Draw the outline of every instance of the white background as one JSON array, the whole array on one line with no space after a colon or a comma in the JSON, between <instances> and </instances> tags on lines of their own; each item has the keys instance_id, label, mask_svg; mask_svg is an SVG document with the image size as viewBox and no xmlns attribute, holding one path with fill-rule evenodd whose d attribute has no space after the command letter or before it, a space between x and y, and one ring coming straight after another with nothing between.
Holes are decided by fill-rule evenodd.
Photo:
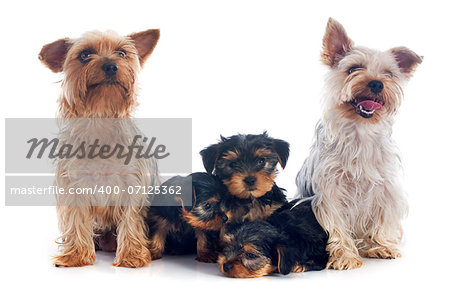
<instances>
[{"instance_id":1,"label":"white background","mask_svg":"<svg viewBox=\"0 0 450 289\"><path fill-rule=\"evenodd\" d=\"M113 255L100 253L94 266L66 269L52 268L49 258L56 253L57 221L54 207L0 207L1 282L15 287L76 288L102 287L157 288L177 283L179 288L226 288L230 286L287 287L384 288L427 285L431 288L444 286L449 256L449 124L450 93L448 68L450 64L448 31L450 23L444 1L313 1L195 1L77 1L10 1L2 3L0 15L1 135L4 139L4 117L54 117L61 75L56 75L40 64L37 57L42 45L63 37L79 37L84 31L113 29L123 34L154 28L161 28L160 41L140 76L140 104L135 117L193 117L193 170L203 170L198 151L217 140L220 134L257 133L267 130L271 136L284 139L290 143L292 153L285 170L280 172L277 182L291 197L295 190L295 176L308 152L313 138L314 126L320 115L320 95L326 69L319 61L321 41L328 17L332 16L343 24L351 38L358 44L383 50L404 44L425 58L405 90L405 99L394 129L394 136L402 152L405 172L404 181L410 204L410 213L405 222L405 240L402 245L404 258L394 260L367 260L361 269L349 271L327 271L266 277L253 280L236 280L222 277L216 265L196 263L191 256L165 258L140 269L115 268L111 266ZM4 157L2 152L1 168L4 174ZM4 181L2 177L0 186L3 195ZM2 140L0 150L5 151Z\"/></svg>"}]
</instances>

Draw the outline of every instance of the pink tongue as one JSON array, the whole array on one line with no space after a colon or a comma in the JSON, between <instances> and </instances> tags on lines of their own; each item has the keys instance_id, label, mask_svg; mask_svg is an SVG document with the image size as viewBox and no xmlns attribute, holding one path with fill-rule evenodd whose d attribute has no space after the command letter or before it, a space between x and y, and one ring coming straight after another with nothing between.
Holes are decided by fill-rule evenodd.
<instances>
[{"instance_id":1,"label":"pink tongue","mask_svg":"<svg viewBox=\"0 0 450 289\"><path fill-rule=\"evenodd\" d=\"M378 110L382 108L382 105L374 101L370 100L364 100L366 101L359 102L357 105L357 107L362 106L362 108L366 111L371 111Z\"/></svg>"}]
</instances>

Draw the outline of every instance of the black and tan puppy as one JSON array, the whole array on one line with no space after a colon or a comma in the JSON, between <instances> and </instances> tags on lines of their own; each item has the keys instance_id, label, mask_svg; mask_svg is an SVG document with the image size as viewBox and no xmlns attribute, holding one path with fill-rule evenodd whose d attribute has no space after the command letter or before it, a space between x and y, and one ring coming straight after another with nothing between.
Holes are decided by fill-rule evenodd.
<instances>
[{"instance_id":1,"label":"black and tan puppy","mask_svg":"<svg viewBox=\"0 0 450 289\"><path fill-rule=\"evenodd\" d=\"M225 186L216 177L203 173L194 173L186 177L177 176L170 179L161 185L171 187L180 186L192 190L192 206L184 206L181 201L181 206L155 206L150 208L148 213L147 222L150 234L150 250L153 260L161 258L163 253L174 254L184 254L197 252L197 260L201 262L216 262L219 249L218 244L219 232L222 227L223 223L227 221L227 217L221 212L219 203L226 190Z\"/></svg>"},{"instance_id":2,"label":"black and tan puppy","mask_svg":"<svg viewBox=\"0 0 450 289\"><path fill-rule=\"evenodd\" d=\"M236 135L226 138L221 136L221 141L217 144L211 145L200 152L202 157L204 166L207 172L216 176L225 184L228 190L227 196L222 202L222 209L226 214L230 222L239 222L265 219L287 202L283 190L275 184L278 162L284 169L289 155L289 144L282 140L272 138L265 133L258 135Z\"/></svg>"},{"instance_id":3,"label":"black and tan puppy","mask_svg":"<svg viewBox=\"0 0 450 289\"><path fill-rule=\"evenodd\" d=\"M227 226L224 238L225 242L223 250L218 259L219 266L224 275L231 277L242 278L259 277L277 272L285 275L291 272L300 272L325 269L328 259L326 248L328 237L316 220L311 208L311 201L305 201L296 206L297 199L281 208L265 221L257 221L242 223L234 223Z\"/></svg>"}]
</instances>

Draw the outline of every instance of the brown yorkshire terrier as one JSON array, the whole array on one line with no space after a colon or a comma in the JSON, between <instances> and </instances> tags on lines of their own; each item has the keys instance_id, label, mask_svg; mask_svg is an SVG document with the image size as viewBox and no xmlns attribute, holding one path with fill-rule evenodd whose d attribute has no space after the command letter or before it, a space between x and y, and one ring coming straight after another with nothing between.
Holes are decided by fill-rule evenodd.
<instances>
[{"instance_id":1,"label":"brown yorkshire terrier","mask_svg":"<svg viewBox=\"0 0 450 289\"><path fill-rule=\"evenodd\" d=\"M126 146L135 135L140 133L129 118L136 105L137 85L137 76L145 61L150 55L159 40L159 30L153 29L123 37L110 31L104 33L96 31L85 33L81 38L75 39L63 38L44 46L38 57L51 71L63 73L62 92L59 98L59 116L65 125L60 134L60 144L87 144L100 140L102 144L120 144ZM53 259L55 266L82 266L95 264L95 248L116 251L114 266L133 267L143 267L151 261L145 216L146 194L128 194L126 188L137 186L150 186L158 184L159 179L155 161L151 159L135 159L126 164L118 157L88 159L75 157L59 160L57 164L56 185L69 192L74 188L95 188L93 195L72 195L68 194L57 196L57 208L60 229L62 234L59 241L61 254ZM95 191L103 185L120 188L117 193L103 195Z\"/></svg>"}]
</instances>

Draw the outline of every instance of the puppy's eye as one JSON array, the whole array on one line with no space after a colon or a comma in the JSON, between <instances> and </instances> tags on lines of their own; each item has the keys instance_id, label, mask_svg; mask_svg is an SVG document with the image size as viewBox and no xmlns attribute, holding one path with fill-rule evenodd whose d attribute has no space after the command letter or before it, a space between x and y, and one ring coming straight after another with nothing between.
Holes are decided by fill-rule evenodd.
<instances>
[{"instance_id":1,"label":"puppy's eye","mask_svg":"<svg viewBox=\"0 0 450 289\"><path fill-rule=\"evenodd\" d=\"M95 52L90 49L86 49L82 51L81 51L79 55L79 59L82 63L86 63L90 61L91 59L92 54Z\"/></svg>"},{"instance_id":2,"label":"puppy's eye","mask_svg":"<svg viewBox=\"0 0 450 289\"><path fill-rule=\"evenodd\" d=\"M388 78L392 78L393 77L393 73L390 71L388 70L384 72L385 76Z\"/></svg>"},{"instance_id":3,"label":"puppy's eye","mask_svg":"<svg viewBox=\"0 0 450 289\"><path fill-rule=\"evenodd\" d=\"M245 255L246 258L250 259L254 259L258 258L258 256L252 253L246 252Z\"/></svg>"},{"instance_id":4,"label":"puppy's eye","mask_svg":"<svg viewBox=\"0 0 450 289\"><path fill-rule=\"evenodd\" d=\"M229 165L230 168L235 169L237 167L237 163L235 162L230 162Z\"/></svg>"},{"instance_id":5,"label":"puppy's eye","mask_svg":"<svg viewBox=\"0 0 450 289\"><path fill-rule=\"evenodd\" d=\"M265 164L266 161L265 158L261 157L263 158L259 158L257 161L258 164L260 165Z\"/></svg>"},{"instance_id":6,"label":"puppy's eye","mask_svg":"<svg viewBox=\"0 0 450 289\"><path fill-rule=\"evenodd\" d=\"M363 70L363 68L359 66L353 66L346 71L348 72L346 73L351 74L357 71Z\"/></svg>"},{"instance_id":7,"label":"puppy's eye","mask_svg":"<svg viewBox=\"0 0 450 289\"><path fill-rule=\"evenodd\" d=\"M210 203L206 203L203 207L205 210L209 210L211 208L211 204Z\"/></svg>"},{"instance_id":8,"label":"puppy's eye","mask_svg":"<svg viewBox=\"0 0 450 289\"><path fill-rule=\"evenodd\" d=\"M120 57L125 58L126 58L127 55L125 50L122 49L117 52Z\"/></svg>"}]
</instances>

